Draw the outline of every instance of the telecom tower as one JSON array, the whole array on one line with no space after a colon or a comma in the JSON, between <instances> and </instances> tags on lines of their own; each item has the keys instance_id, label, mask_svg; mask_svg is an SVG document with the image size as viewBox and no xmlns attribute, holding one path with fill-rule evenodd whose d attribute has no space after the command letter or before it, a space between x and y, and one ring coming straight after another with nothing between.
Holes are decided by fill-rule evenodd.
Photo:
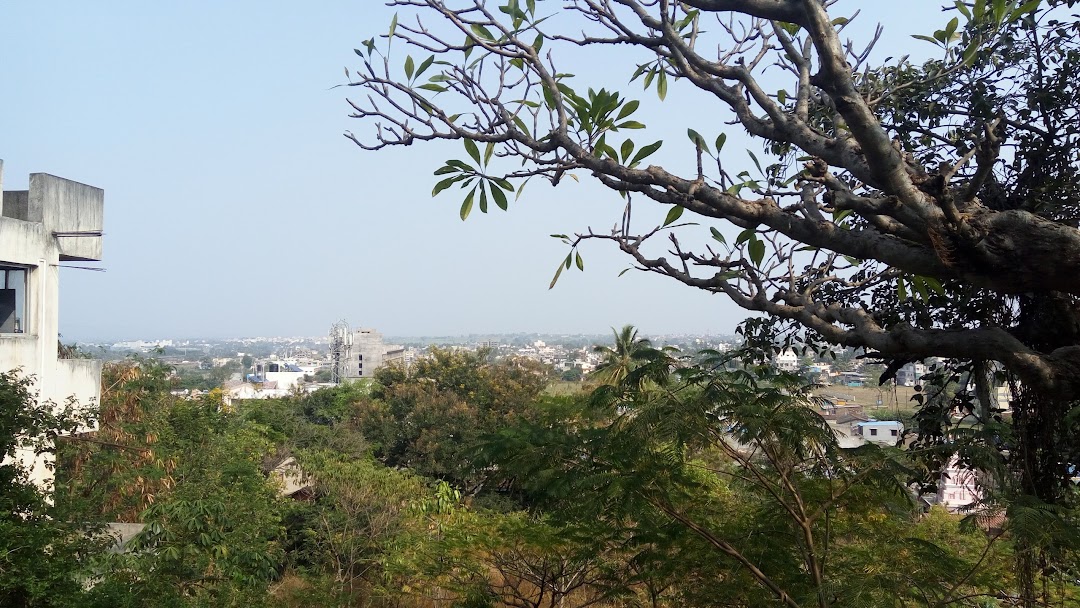
<instances>
[{"instance_id":1,"label":"telecom tower","mask_svg":"<svg viewBox=\"0 0 1080 608\"><path fill-rule=\"evenodd\" d=\"M340 384L347 376L348 365L351 360L352 346L352 333L347 323L343 320L332 325L329 335L331 362L331 383Z\"/></svg>"}]
</instances>

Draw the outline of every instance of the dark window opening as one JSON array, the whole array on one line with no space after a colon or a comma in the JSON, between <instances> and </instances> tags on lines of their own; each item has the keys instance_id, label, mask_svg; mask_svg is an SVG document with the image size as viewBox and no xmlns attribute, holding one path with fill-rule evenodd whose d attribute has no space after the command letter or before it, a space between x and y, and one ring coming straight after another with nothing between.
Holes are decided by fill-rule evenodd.
<instances>
[{"instance_id":1,"label":"dark window opening","mask_svg":"<svg viewBox=\"0 0 1080 608\"><path fill-rule=\"evenodd\" d=\"M27 331L26 318L26 293L28 269L22 267L0 266L0 333L23 333Z\"/></svg>"},{"instance_id":2,"label":"dark window opening","mask_svg":"<svg viewBox=\"0 0 1080 608\"><path fill-rule=\"evenodd\" d=\"M870 428L870 435L872 436L876 436L877 434L877 430L876 428L872 428L871 430Z\"/></svg>"}]
</instances>

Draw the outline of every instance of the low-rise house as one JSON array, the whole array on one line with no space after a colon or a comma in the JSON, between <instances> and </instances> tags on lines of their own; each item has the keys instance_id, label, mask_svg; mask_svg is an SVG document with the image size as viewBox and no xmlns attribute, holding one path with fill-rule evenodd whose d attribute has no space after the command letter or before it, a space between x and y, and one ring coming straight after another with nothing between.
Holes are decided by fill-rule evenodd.
<instances>
[{"instance_id":1,"label":"low-rise house","mask_svg":"<svg viewBox=\"0 0 1080 608\"><path fill-rule=\"evenodd\" d=\"M231 406L234 401L241 400L281 398L291 395L291 390L279 388L276 382L237 382L230 381L223 386L223 403L227 406Z\"/></svg>"},{"instance_id":2,"label":"low-rise house","mask_svg":"<svg viewBox=\"0 0 1080 608\"><path fill-rule=\"evenodd\" d=\"M865 440L871 442L892 445L897 444L903 432L903 423L898 421L884 421L871 419L866 421L859 422L852 425L852 435L859 436Z\"/></svg>"},{"instance_id":3,"label":"low-rise house","mask_svg":"<svg viewBox=\"0 0 1080 608\"><path fill-rule=\"evenodd\" d=\"M267 384L273 383L275 387L287 391L292 389L303 382L304 377L308 373L295 364L275 361L257 364L255 374L248 377L249 381Z\"/></svg>"},{"instance_id":4,"label":"low-rise house","mask_svg":"<svg viewBox=\"0 0 1080 608\"><path fill-rule=\"evenodd\" d=\"M847 386L857 387L866 385L868 382L868 378L866 374L855 371L842 371L834 376L829 376L835 379L835 383L841 384Z\"/></svg>"}]
</instances>

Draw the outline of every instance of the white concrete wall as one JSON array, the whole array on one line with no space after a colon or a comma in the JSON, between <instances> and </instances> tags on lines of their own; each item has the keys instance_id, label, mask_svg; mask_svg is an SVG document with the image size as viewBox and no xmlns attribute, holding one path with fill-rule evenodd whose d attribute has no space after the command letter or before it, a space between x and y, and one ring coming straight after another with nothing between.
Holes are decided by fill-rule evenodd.
<instances>
[{"instance_id":1,"label":"white concrete wall","mask_svg":"<svg viewBox=\"0 0 1080 608\"><path fill-rule=\"evenodd\" d=\"M100 398L102 363L100 360L84 359L62 359L57 361L54 375L49 385L52 394L42 396L59 404L71 396L75 396L81 405L97 404Z\"/></svg>"},{"instance_id":2,"label":"white concrete wall","mask_svg":"<svg viewBox=\"0 0 1080 608\"><path fill-rule=\"evenodd\" d=\"M96 405L100 396L101 363L97 360L58 360L59 316L59 262L66 259L96 260L101 258L101 235L94 235L102 229L103 190L45 174L31 174L29 195L4 196L0 216L0 263L27 268L24 334L0 334L0 371L18 370L22 376L33 376L38 399L61 405L72 399L85 406ZM22 458L34 460L32 477L46 488L52 477L47 460L23 453ZM56 232L90 233L90 236L63 236ZM2 184L2 162L0 162L0 184ZM26 219L13 218L8 215L20 215Z\"/></svg>"},{"instance_id":3,"label":"white concrete wall","mask_svg":"<svg viewBox=\"0 0 1080 608\"><path fill-rule=\"evenodd\" d=\"M29 205L32 210L40 207L45 227L52 233L90 233L103 231L103 211L104 193L101 189L43 173L30 175ZM61 259L82 260L102 260L102 237L85 234L60 236L56 237Z\"/></svg>"},{"instance_id":4,"label":"white concrete wall","mask_svg":"<svg viewBox=\"0 0 1080 608\"><path fill-rule=\"evenodd\" d=\"M798 370L799 364L798 356L793 349L788 349L780 353L775 356L775 364L776 368L782 371L793 372Z\"/></svg>"},{"instance_id":5,"label":"white concrete wall","mask_svg":"<svg viewBox=\"0 0 1080 608\"><path fill-rule=\"evenodd\" d=\"M38 339L36 334L22 333L24 334L0 334L0 370L7 371L22 368L23 375L40 372L40 351Z\"/></svg>"},{"instance_id":6,"label":"white concrete wall","mask_svg":"<svg viewBox=\"0 0 1080 608\"><path fill-rule=\"evenodd\" d=\"M903 425L895 421L870 421L858 423L855 427L859 430L864 440L882 444L895 445L899 440L903 432ZM896 432L895 436L892 431Z\"/></svg>"},{"instance_id":7,"label":"white concrete wall","mask_svg":"<svg viewBox=\"0 0 1080 608\"><path fill-rule=\"evenodd\" d=\"M279 486L279 494L282 496L291 496L302 490L312 487L312 482L292 456L287 459L274 468L271 474Z\"/></svg>"},{"instance_id":8,"label":"white concrete wall","mask_svg":"<svg viewBox=\"0 0 1080 608\"><path fill-rule=\"evenodd\" d=\"M291 372L286 371L282 372L264 372L266 382L276 382L279 389L290 390L298 384L304 378L305 372Z\"/></svg>"},{"instance_id":9,"label":"white concrete wall","mask_svg":"<svg viewBox=\"0 0 1080 608\"><path fill-rule=\"evenodd\" d=\"M938 488L938 503L951 512L961 511L981 498L981 493L977 487L976 473L972 469L961 468L955 456L943 472Z\"/></svg>"},{"instance_id":10,"label":"white concrete wall","mask_svg":"<svg viewBox=\"0 0 1080 608\"><path fill-rule=\"evenodd\" d=\"M58 261L58 251L55 252L55 260L51 250L55 245L42 223L28 222L0 215L0 260L11 263L25 265L37 265L43 257L54 262Z\"/></svg>"}]
</instances>

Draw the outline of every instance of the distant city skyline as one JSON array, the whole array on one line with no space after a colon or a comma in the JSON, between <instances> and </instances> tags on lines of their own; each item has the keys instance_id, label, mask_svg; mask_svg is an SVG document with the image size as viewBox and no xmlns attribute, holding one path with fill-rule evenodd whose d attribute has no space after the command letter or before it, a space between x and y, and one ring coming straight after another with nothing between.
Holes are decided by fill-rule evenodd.
<instances>
[{"instance_id":1,"label":"distant city skyline","mask_svg":"<svg viewBox=\"0 0 1080 608\"><path fill-rule=\"evenodd\" d=\"M229 342L285 340L327 340L326 334L294 335L280 335L264 334L245 336L172 336L164 335L142 336L106 336L90 339L75 339L74 341L91 344L107 344L136 343L173 345L194 342ZM603 339L611 337L613 328L609 328L607 332L584 333L574 332L473 332L462 334L446 334L384 335L386 340L400 342L417 342L429 340L479 340L485 338L504 338L529 336L552 339L565 338L594 338ZM710 333L688 332L669 332L649 333L641 331L640 336L644 338L679 338L683 337L708 338L733 338L733 332L714 332Z\"/></svg>"}]
</instances>

